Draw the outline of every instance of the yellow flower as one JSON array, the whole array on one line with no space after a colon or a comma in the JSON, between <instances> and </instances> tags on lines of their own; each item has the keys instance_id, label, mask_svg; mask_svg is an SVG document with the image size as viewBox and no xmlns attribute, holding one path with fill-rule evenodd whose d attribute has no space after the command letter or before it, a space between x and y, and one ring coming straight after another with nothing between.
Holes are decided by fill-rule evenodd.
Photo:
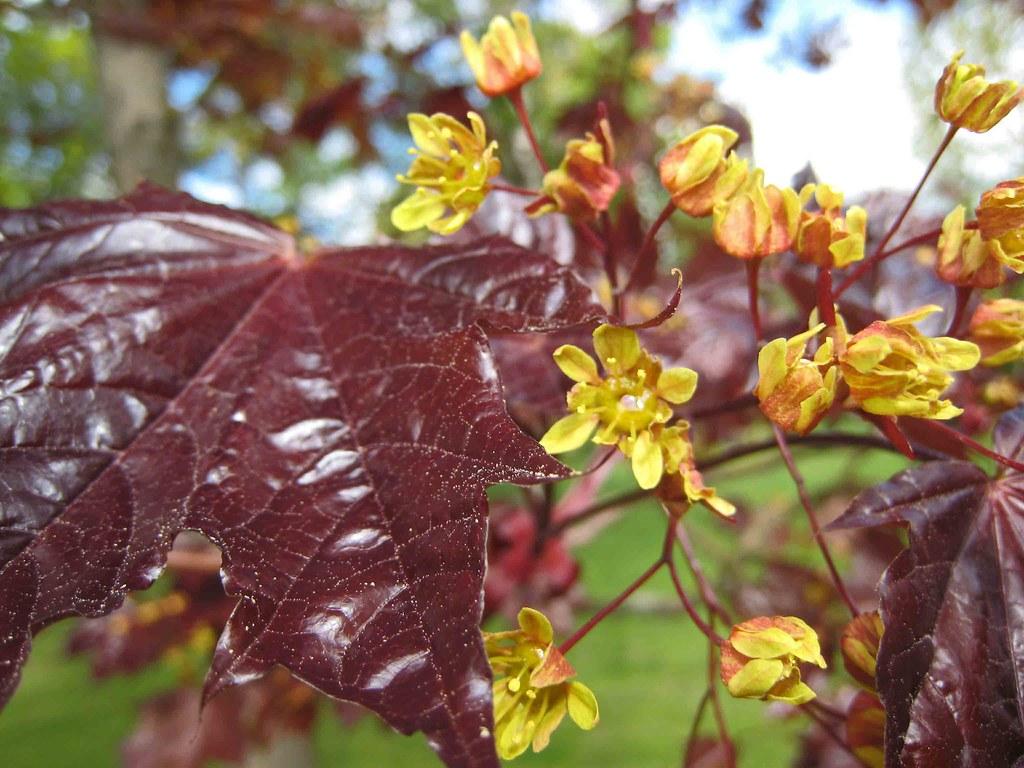
<instances>
[{"instance_id":1,"label":"yellow flower","mask_svg":"<svg viewBox=\"0 0 1024 768\"><path fill-rule=\"evenodd\" d=\"M944 219L938 245L936 271L940 278L954 285L981 288L994 288L1005 282L1006 276L1004 266L1018 273L1024 272L1024 238L1021 231L1007 231L1003 238L1011 248L1010 254L1005 250L1000 239L987 239L978 229L966 229L964 225L965 210L963 206L957 206Z\"/></svg>"},{"instance_id":2,"label":"yellow flower","mask_svg":"<svg viewBox=\"0 0 1024 768\"><path fill-rule=\"evenodd\" d=\"M914 324L941 308L929 304L897 318L884 321L875 321L851 338L844 353L839 356L842 374L850 389L852 399L863 410L873 414L940 419L950 419L963 412L949 401L938 399L954 380L949 372L969 370L978 363L980 352L976 344L947 337L928 338L922 335Z\"/></svg>"},{"instance_id":3,"label":"yellow flower","mask_svg":"<svg viewBox=\"0 0 1024 768\"><path fill-rule=\"evenodd\" d=\"M676 207L692 216L702 217L711 214L715 203L732 195L745 181L747 174L747 162L738 158L734 152L726 157L726 153L737 141L738 133L722 125L709 125L691 134L678 142L664 155L659 164L660 181L669 193Z\"/></svg>"},{"instance_id":4,"label":"yellow flower","mask_svg":"<svg viewBox=\"0 0 1024 768\"><path fill-rule=\"evenodd\" d=\"M1006 298L1001 298L984 302L974 311L969 328L969 336L980 348L984 356L981 360L982 366L995 367L1024 358L1024 301Z\"/></svg>"},{"instance_id":5,"label":"yellow flower","mask_svg":"<svg viewBox=\"0 0 1024 768\"><path fill-rule=\"evenodd\" d=\"M844 195L825 184L809 184L802 189L799 196L802 203L808 201L812 193L820 210L816 212L802 211L793 252L802 260L824 268L841 268L864 258L867 221L866 210L858 206L850 206L844 218L842 211Z\"/></svg>"},{"instance_id":6,"label":"yellow flower","mask_svg":"<svg viewBox=\"0 0 1024 768\"><path fill-rule=\"evenodd\" d=\"M879 612L875 611L858 615L847 624L841 635L840 646L846 670L855 680L868 690L874 692L876 688L876 673L877 657L884 628Z\"/></svg>"},{"instance_id":7,"label":"yellow flower","mask_svg":"<svg viewBox=\"0 0 1024 768\"><path fill-rule=\"evenodd\" d=\"M490 98L511 92L539 75L543 69L536 42L532 33L529 16L514 10L510 15L511 23L505 17L497 16L492 19L486 32L478 43L469 31L462 31L460 39L463 52L472 70L479 88Z\"/></svg>"},{"instance_id":8,"label":"yellow flower","mask_svg":"<svg viewBox=\"0 0 1024 768\"><path fill-rule=\"evenodd\" d=\"M581 729L590 730L599 722L599 710L595 696L588 687L573 679L575 670L554 644L551 624L543 614L531 608L523 608L518 615L519 630L484 634L486 652L495 677L493 685L495 740L499 757L509 760L521 755L531 744L535 753L547 747L551 735L567 713Z\"/></svg>"},{"instance_id":9,"label":"yellow flower","mask_svg":"<svg viewBox=\"0 0 1024 768\"><path fill-rule=\"evenodd\" d=\"M575 221L595 219L599 213L607 210L620 185L620 176L614 169L614 145L607 119L602 118L597 122L596 133L586 132L586 139L573 139L567 143L565 155L559 167L545 174L542 186L542 196L525 208L530 216L538 216L555 211L559 211Z\"/></svg>"},{"instance_id":10,"label":"yellow flower","mask_svg":"<svg viewBox=\"0 0 1024 768\"><path fill-rule=\"evenodd\" d=\"M989 83L984 79L985 69L979 65L959 63L964 51L956 53L944 70L936 85L934 97L935 110L942 120L955 126L979 133L988 131L1007 115L1024 96L1024 92L1014 80Z\"/></svg>"},{"instance_id":11,"label":"yellow flower","mask_svg":"<svg viewBox=\"0 0 1024 768\"><path fill-rule=\"evenodd\" d=\"M1024 177L1000 183L983 194L976 211L981 237L987 241L995 253L995 258L1019 274L1024 273Z\"/></svg>"},{"instance_id":12,"label":"yellow flower","mask_svg":"<svg viewBox=\"0 0 1024 768\"><path fill-rule=\"evenodd\" d=\"M391 221L401 231L412 231L425 226L434 232L446 235L454 233L465 224L483 201L489 190L488 180L500 173L500 160L495 156L497 142L487 143L485 126L478 114L471 112L467 114L471 130L448 114L438 113L431 116L415 113L408 115L409 128L417 148L409 150L415 157L406 175L397 177L401 183L418 186L416 191L392 210Z\"/></svg>"},{"instance_id":13,"label":"yellow flower","mask_svg":"<svg viewBox=\"0 0 1024 768\"><path fill-rule=\"evenodd\" d=\"M798 228L801 205L798 195L793 189L763 185L763 170L755 169L738 191L729 198L716 202L713 209L713 238L723 250L737 258L746 259L763 257L784 252L791 247Z\"/></svg>"},{"instance_id":14,"label":"yellow flower","mask_svg":"<svg viewBox=\"0 0 1024 768\"><path fill-rule=\"evenodd\" d=\"M663 502L670 507L685 498L687 504L702 503L725 518L733 516L736 510L734 505L718 495L714 487L705 486L703 478L696 465L694 451L688 435L689 425L686 421L681 420L671 427L655 427L653 431L656 436L656 441L662 449L665 474L670 477L679 476L679 483L674 487L670 486L659 489L659 495ZM679 513L686 512L684 507Z\"/></svg>"},{"instance_id":15,"label":"yellow flower","mask_svg":"<svg viewBox=\"0 0 1024 768\"><path fill-rule=\"evenodd\" d=\"M637 334L632 329L602 325L593 332L594 348L606 373L602 378L594 360L580 348L570 345L562 345L554 352L554 360L561 370L576 383L566 397L570 414L556 422L541 439L541 445L552 455L577 449L590 440L601 445L615 445L632 460L633 472L642 488L654 488L660 482L664 469L663 449L655 427L666 424L673 414L670 404L686 403L692 396L697 386L697 372L681 367L663 370L659 362L641 348Z\"/></svg>"},{"instance_id":16,"label":"yellow flower","mask_svg":"<svg viewBox=\"0 0 1024 768\"><path fill-rule=\"evenodd\" d=\"M807 343L825 328L825 324L818 324L807 331L789 339L777 338L764 346L758 356L759 380L754 392L766 417L783 429L803 435L814 429L830 408L834 400L838 383L838 368L835 363L832 337L826 338L810 360L804 358Z\"/></svg>"},{"instance_id":17,"label":"yellow flower","mask_svg":"<svg viewBox=\"0 0 1024 768\"><path fill-rule=\"evenodd\" d=\"M721 648L721 678L732 696L742 698L783 701L795 705L803 704L815 698L815 693L802 681L798 664L802 662L812 663L824 669L827 664L821 654L818 638L814 630L799 618L775 616L755 618L735 626Z\"/></svg>"}]
</instances>

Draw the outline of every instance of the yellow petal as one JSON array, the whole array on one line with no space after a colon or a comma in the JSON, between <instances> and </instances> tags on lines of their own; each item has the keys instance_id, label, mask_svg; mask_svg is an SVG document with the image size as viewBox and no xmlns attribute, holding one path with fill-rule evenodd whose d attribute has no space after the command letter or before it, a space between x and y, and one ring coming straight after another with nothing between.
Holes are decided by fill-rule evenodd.
<instances>
[{"instance_id":1,"label":"yellow petal","mask_svg":"<svg viewBox=\"0 0 1024 768\"><path fill-rule=\"evenodd\" d=\"M786 666L783 661L776 659L753 659L747 663L734 675L727 681L727 689L733 697L762 699L784 675L786 670Z\"/></svg>"},{"instance_id":2,"label":"yellow petal","mask_svg":"<svg viewBox=\"0 0 1024 768\"><path fill-rule=\"evenodd\" d=\"M567 708L566 696L560 695L560 691L552 690L540 694L545 697L547 706L543 709L543 713L535 731L532 743L532 749L535 753L544 750L549 744L551 735L557 728L566 714Z\"/></svg>"},{"instance_id":3,"label":"yellow petal","mask_svg":"<svg viewBox=\"0 0 1024 768\"><path fill-rule=\"evenodd\" d=\"M972 369L977 365L980 359L980 349L975 343L948 337L939 337L932 340L932 344L939 358L940 364L949 371L963 371Z\"/></svg>"},{"instance_id":4,"label":"yellow petal","mask_svg":"<svg viewBox=\"0 0 1024 768\"><path fill-rule=\"evenodd\" d=\"M569 684L568 697L568 711L573 722L583 730L591 730L599 721L599 710L598 703L594 694L587 686L579 682L574 681Z\"/></svg>"},{"instance_id":5,"label":"yellow petal","mask_svg":"<svg viewBox=\"0 0 1024 768\"><path fill-rule=\"evenodd\" d=\"M529 637L538 641L543 645L547 645L551 643L553 639L553 630L550 622L544 614L534 609L527 607L523 607L518 614L518 623L520 627Z\"/></svg>"},{"instance_id":6,"label":"yellow petal","mask_svg":"<svg viewBox=\"0 0 1024 768\"><path fill-rule=\"evenodd\" d=\"M555 362L564 374L574 381L586 383L599 383L599 377L596 364L592 357L580 348L573 345L563 345L556 349L553 356Z\"/></svg>"},{"instance_id":7,"label":"yellow petal","mask_svg":"<svg viewBox=\"0 0 1024 768\"><path fill-rule=\"evenodd\" d=\"M663 472L663 459L660 445L652 441L650 432L644 430L637 438L632 451L632 470L640 487L644 489L651 489L657 486L661 479Z\"/></svg>"},{"instance_id":8,"label":"yellow petal","mask_svg":"<svg viewBox=\"0 0 1024 768\"><path fill-rule=\"evenodd\" d=\"M585 444L592 434L598 423L598 416L591 414L571 414L557 421L540 440L540 444L549 453L553 455L570 451L580 447Z\"/></svg>"},{"instance_id":9,"label":"yellow petal","mask_svg":"<svg viewBox=\"0 0 1024 768\"><path fill-rule=\"evenodd\" d=\"M773 687L766 697L767 699L781 701L798 706L814 699L816 695L812 689L800 680L799 670L794 670L791 674Z\"/></svg>"},{"instance_id":10,"label":"yellow petal","mask_svg":"<svg viewBox=\"0 0 1024 768\"><path fill-rule=\"evenodd\" d=\"M640 359L642 352L637 334L631 329L604 324L594 330L593 337L595 350L601 362L610 373L620 375L633 368Z\"/></svg>"},{"instance_id":11,"label":"yellow petal","mask_svg":"<svg viewBox=\"0 0 1024 768\"><path fill-rule=\"evenodd\" d=\"M445 210L445 205L440 196L423 189L418 189L404 200L391 211L391 222L398 229L402 231L413 231L428 225L443 215Z\"/></svg>"},{"instance_id":12,"label":"yellow petal","mask_svg":"<svg viewBox=\"0 0 1024 768\"><path fill-rule=\"evenodd\" d=\"M745 631L741 629L733 632L730 636L729 641L733 648L745 656L756 659L771 659L780 658L794 652L798 646L797 641L783 630L776 627L770 627L755 631Z\"/></svg>"},{"instance_id":13,"label":"yellow petal","mask_svg":"<svg viewBox=\"0 0 1024 768\"><path fill-rule=\"evenodd\" d=\"M698 374L693 370L683 367L675 367L663 371L657 379L657 394L669 402L675 404L684 403L691 399L696 389L698 381Z\"/></svg>"}]
</instances>

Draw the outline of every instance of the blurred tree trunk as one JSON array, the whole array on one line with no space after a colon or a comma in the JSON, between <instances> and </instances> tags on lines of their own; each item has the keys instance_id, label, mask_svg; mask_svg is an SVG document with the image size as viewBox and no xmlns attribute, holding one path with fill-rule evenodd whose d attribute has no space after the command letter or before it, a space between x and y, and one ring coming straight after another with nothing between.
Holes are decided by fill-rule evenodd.
<instances>
[{"instance_id":1,"label":"blurred tree trunk","mask_svg":"<svg viewBox=\"0 0 1024 768\"><path fill-rule=\"evenodd\" d=\"M114 31L123 24L107 24L104 17L116 19L116 15L144 11L145 0L103 0L93 18L100 79L105 111L106 127L112 174L122 192L127 192L142 180L149 180L170 187L176 184L179 158L174 118L166 100L166 85L170 67L170 55L154 43L128 37Z\"/></svg>"}]
</instances>

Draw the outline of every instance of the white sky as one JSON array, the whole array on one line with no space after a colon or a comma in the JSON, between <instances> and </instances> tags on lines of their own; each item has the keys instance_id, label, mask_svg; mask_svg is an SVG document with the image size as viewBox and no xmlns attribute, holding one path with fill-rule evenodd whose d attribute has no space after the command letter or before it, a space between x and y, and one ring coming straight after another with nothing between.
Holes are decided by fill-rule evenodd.
<instances>
[{"instance_id":1,"label":"white sky","mask_svg":"<svg viewBox=\"0 0 1024 768\"><path fill-rule=\"evenodd\" d=\"M874 5L842 4L842 32L848 43L835 53L831 66L813 72L800 64L798 56L780 57L781 33L795 29L810 8L806 3L780 2L766 34L746 34L723 38L722 4L693 3L682 10L674 31L669 61L672 69L717 81L720 98L744 111L753 126L755 162L765 169L767 181L784 185L810 160L819 178L852 195L883 187L907 189L915 184L926 163L914 151L916 116L903 76L903 58L914 20L902 4ZM838 14L837 4L824 4L819 17L826 19Z\"/></svg>"}]
</instances>

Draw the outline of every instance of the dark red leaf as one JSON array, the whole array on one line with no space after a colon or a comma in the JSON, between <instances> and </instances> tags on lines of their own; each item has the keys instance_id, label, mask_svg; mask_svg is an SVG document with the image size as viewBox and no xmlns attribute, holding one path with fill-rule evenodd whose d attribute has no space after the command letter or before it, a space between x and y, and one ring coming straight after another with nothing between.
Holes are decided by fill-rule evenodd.
<instances>
[{"instance_id":1,"label":"dark red leaf","mask_svg":"<svg viewBox=\"0 0 1024 768\"><path fill-rule=\"evenodd\" d=\"M562 477L568 472L515 426L505 411L498 374L483 328L512 332L557 329L599 316L589 290L563 267L501 239L421 249L377 248L324 252L302 261L288 237L245 215L145 187L120 202L58 204L0 216L0 277L3 281L0 434L6 455L23 461L0 465L4 488L26 489L4 503L0 531L6 544L0 567L0 702L12 694L33 633L66 615L100 616L118 607L129 590L147 588L159 574L174 537L182 528L199 530L223 550L225 589L240 599L217 647L205 695L257 677L279 663L322 691L367 705L404 733L422 729L445 761L452 766L494 766L489 672L479 633L486 525L485 486L499 481L531 483Z\"/></svg>"},{"instance_id":2,"label":"dark red leaf","mask_svg":"<svg viewBox=\"0 0 1024 768\"><path fill-rule=\"evenodd\" d=\"M882 615L885 628L878 659L877 681L887 714L886 765L892 768L922 768L1011 766L1024 757L1024 727L1021 713L1024 702L1024 484L1024 473L1009 472L992 481L972 463L950 461L930 463L898 474L888 482L860 494L832 528L854 528L901 522L909 526L911 546L890 565L880 585ZM1020 457L1024 440L1024 407L1004 416L996 431L996 451Z\"/></svg>"}]
</instances>

